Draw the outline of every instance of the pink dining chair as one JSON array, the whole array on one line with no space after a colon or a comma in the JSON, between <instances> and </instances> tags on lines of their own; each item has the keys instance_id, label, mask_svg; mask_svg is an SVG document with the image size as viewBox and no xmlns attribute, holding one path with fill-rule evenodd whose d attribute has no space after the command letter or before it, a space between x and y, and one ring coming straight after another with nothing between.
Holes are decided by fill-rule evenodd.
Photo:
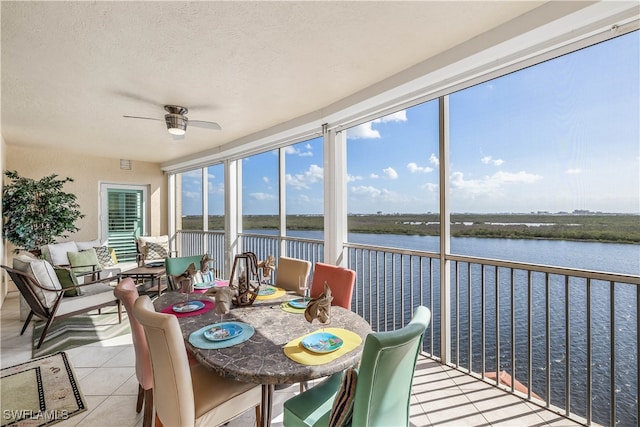
<instances>
[{"instance_id":1,"label":"pink dining chair","mask_svg":"<svg viewBox=\"0 0 640 427\"><path fill-rule=\"evenodd\" d=\"M137 288L132 278L125 278L118 283L114 290L114 294L124 305L129 319L136 360L136 376L139 383L138 395L136 407L136 412L140 413L144 404L143 427L150 427L153 419L153 374L148 344L145 335L143 326L139 322L133 315L133 310L134 304L139 295Z\"/></svg>"},{"instance_id":2,"label":"pink dining chair","mask_svg":"<svg viewBox=\"0 0 640 427\"><path fill-rule=\"evenodd\" d=\"M333 298L332 305L339 306L351 310L351 305L353 290L355 283L355 271L345 268L328 264L317 262L314 268L311 292L311 297L314 298L320 295L323 291L325 282L329 285Z\"/></svg>"}]
</instances>

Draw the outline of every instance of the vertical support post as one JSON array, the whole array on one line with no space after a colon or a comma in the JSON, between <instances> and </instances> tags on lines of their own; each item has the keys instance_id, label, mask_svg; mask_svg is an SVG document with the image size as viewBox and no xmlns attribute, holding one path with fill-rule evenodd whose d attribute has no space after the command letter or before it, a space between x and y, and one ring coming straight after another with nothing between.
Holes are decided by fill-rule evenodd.
<instances>
[{"instance_id":1,"label":"vertical support post","mask_svg":"<svg viewBox=\"0 0 640 427\"><path fill-rule=\"evenodd\" d=\"M286 181L285 177L286 165L286 148L284 146L278 150L279 154L278 182L279 190L279 218L280 222L279 227L279 233L280 237L279 242L279 253L282 255L289 256L286 250L286 246L284 238L286 234L286 229L287 225L286 218Z\"/></svg>"},{"instance_id":2,"label":"vertical support post","mask_svg":"<svg viewBox=\"0 0 640 427\"><path fill-rule=\"evenodd\" d=\"M201 170L202 180L202 230L206 232L208 229L209 216L208 207L208 168L204 166ZM207 233L202 233L202 243L203 253L208 253L207 238Z\"/></svg>"},{"instance_id":3,"label":"vertical support post","mask_svg":"<svg viewBox=\"0 0 640 427\"><path fill-rule=\"evenodd\" d=\"M322 128L323 133L324 157L323 163L324 177L324 235L325 239L324 254L324 263L347 266L347 260L343 259L344 245L347 235L347 225L346 178L347 174L346 167L346 131L336 133L334 130L329 130L325 123Z\"/></svg>"},{"instance_id":4,"label":"vertical support post","mask_svg":"<svg viewBox=\"0 0 640 427\"><path fill-rule=\"evenodd\" d=\"M450 298L451 262L448 258L450 251L450 217L449 194L449 96L441 96L439 100L439 151L440 209L440 339L441 363L446 364L451 363L451 303Z\"/></svg>"},{"instance_id":5,"label":"vertical support post","mask_svg":"<svg viewBox=\"0 0 640 427\"><path fill-rule=\"evenodd\" d=\"M242 231L242 209L241 160L226 160L224 169L225 183L225 245L225 250L224 271L230 271L231 263L235 256L242 252L239 243L239 235Z\"/></svg>"},{"instance_id":6,"label":"vertical support post","mask_svg":"<svg viewBox=\"0 0 640 427\"><path fill-rule=\"evenodd\" d=\"M177 190L176 185L176 176L173 172L167 175L168 205L168 234L170 237L170 250L178 250L177 242L175 241L177 228L176 217L177 212L176 194ZM107 216L105 212L105 219L105 221ZM182 251L182 247L180 246L180 251Z\"/></svg>"}]
</instances>

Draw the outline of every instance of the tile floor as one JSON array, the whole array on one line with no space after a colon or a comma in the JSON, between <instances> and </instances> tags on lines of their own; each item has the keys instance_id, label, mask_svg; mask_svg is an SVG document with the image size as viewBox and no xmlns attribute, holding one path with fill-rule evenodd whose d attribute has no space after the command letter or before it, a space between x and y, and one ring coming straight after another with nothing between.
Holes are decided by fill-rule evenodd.
<instances>
[{"instance_id":1,"label":"tile floor","mask_svg":"<svg viewBox=\"0 0 640 427\"><path fill-rule=\"evenodd\" d=\"M554 413L522 400L490 385L424 357L420 357L417 365L411 401L411 426L544 426L548 425L559 426L578 425ZM88 410L55 425L62 427L70 426L117 427L142 426L142 415L135 412L137 385L134 368L134 352L129 334L115 339L72 349L67 352L74 367L80 386L88 405ZM31 327L23 337L19 335L22 323L19 319L19 300L16 293L10 293L0 311L0 367L11 366L31 359ZM282 426L282 403L298 391L297 385L276 392L272 426ZM254 411L249 411L228 423L228 427L242 427L255 425Z\"/></svg>"}]
</instances>

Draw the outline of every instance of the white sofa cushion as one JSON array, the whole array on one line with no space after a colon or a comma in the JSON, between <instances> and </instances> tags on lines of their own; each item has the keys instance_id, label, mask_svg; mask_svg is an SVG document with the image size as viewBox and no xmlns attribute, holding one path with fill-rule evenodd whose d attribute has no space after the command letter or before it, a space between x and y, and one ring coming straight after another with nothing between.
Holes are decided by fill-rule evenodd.
<instances>
[{"instance_id":1,"label":"white sofa cushion","mask_svg":"<svg viewBox=\"0 0 640 427\"><path fill-rule=\"evenodd\" d=\"M67 254L69 252L76 252L79 250L77 245L75 241L68 242L60 243L46 245L42 247L42 252L45 257L45 259L54 265L69 265L70 263Z\"/></svg>"},{"instance_id":2,"label":"white sofa cushion","mask_svg":"<svg viewBox=\"0 0 640 427\"><path fill-rule=\"evenodd\" d=\"M99 239L96 239L96 240L84 242L76 242L77 247L79 251L85 250L97 247L102 246L102 244Z\"/></svg>"},{"instance_id":3,"label":"white sofa cushion","mask_svg":"<svg viewBox=\"0 0 640 427\"><path fill-rule=\"evenodd\" d=\"M34 292L43 305L48 308L52 307L59 294L58 290L63 289L52 266L48 261L41 259L31 257L27 255L19 255L13 258L13 268L18 271L28 274L34 277L39 285L53 290L47 291L37 287L33 287Z\"/></svg>"}]
</instances>

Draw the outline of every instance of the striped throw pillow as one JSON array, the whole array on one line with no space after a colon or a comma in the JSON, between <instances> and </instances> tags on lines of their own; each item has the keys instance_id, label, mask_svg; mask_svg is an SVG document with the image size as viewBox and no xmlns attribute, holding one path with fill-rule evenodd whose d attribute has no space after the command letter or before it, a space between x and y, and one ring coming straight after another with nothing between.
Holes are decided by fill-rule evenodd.
<instances>
[{"instance_id":1,"label":"striped throw pillow","mask_svg":"<svg viewBox=\"0 0 640 427\"><path fill-rule=\"evenodd\" d=\"M342 378L341 386L336 395L330 415L329 427L341 427L349 424L352 418L355 393L357 378L357 371L352 368L345 371Z\"/></svg>"}]
</instances>

